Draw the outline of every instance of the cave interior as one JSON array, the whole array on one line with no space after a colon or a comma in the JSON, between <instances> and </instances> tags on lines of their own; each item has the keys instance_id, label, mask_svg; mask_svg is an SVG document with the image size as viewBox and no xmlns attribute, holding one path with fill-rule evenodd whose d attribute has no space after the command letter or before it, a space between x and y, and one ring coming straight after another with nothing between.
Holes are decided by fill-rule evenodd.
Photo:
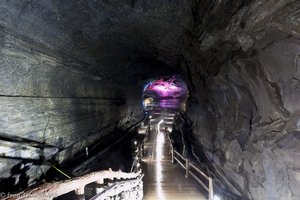
<instances>
[{"instance_id":1,"label":"cave interior","mask_svg":"<svg viewBox=\"0 0 300 200\"><path fill-rule=\"evenodd\" d=\"M65 179L53 169L52 164L75 176L88 172L78 167L85 159L85 148L90 148L90 155L95 155L100 151L106 151L87 170L91 171L113 167L127 171L130 166L132 139L139 140L135 130L145 117L145 103L153 103L158 81L180 79L181 90L171 94L160 93L164 99L180 100L181 108L177 110L178 120L173 129L178 134L185 134L189 149L195 162L212 173L220 192L254 200L300 200L300 2L296 0L152 0L63 0L6 0L0 2L0 157L0 192L18 192L35 185L44 179L53 181ZM182 148L179 140L177 147ZM162 104L168 107L172 104Z\"/></svg>"}]
</instances>

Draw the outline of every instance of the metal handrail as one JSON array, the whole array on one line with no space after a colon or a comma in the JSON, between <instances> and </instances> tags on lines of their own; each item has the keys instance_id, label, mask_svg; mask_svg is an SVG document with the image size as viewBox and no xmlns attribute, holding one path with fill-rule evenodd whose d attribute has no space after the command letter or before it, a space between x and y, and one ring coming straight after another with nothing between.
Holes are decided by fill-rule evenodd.
<instances>
[{"instance_id":1,"label":"metal handrail","mask_svg":"<svg viewBox=\"0 0 300 200\"><path fill-rule=\"evenodd\" d=\"M175 150L173 150L175 154L176 154L184 160L186 161L187 158L186 158L178 152Z\"/></svg>"},{"instance_id":2,"label":"metal handrail","mask_svg":"<svg viewBox=\"0 0 300 200\"><path fill-rule=\"evenodd\" d=\"M113 171L110 169L104 171L94 172L78 177L69 180L56 182L52 183L45 183L41 185L27 191L15 194L11 194L3 199L10 199L19 200L32 199L36 200L45 199L52 199L75 190L76 195L84 195L84 187L89 184L94 182L100 184L104 184L104 179L108 179L112 180L117 179L128 179L126 180L134 179L138 179L141 175L141 171L129 173L127 173L120 171Z\"/></svg>"},{"instance_id":3,"label":"metal handrail","mask_svg":"<svg viewBox=\"0 0 300 200\"><path fill-rule=\"evenodd\" d=\"M213 200L214 193L213 188L213 179L209 176L207 175L198 167L187 158L185 157L175 150L174 149L168 133L167 131L167 137L169 142L171 157L172 155L172 162L173 164L175 159L179 165L186 171L185 177L186 177L187 179L190 174L196 181L198 183L208 192L209 196L209 200ZM208 185L204 183L201 180L198 176L191 171L191 167L193 169L200 175L206 179L207 179L208 183ZM181 159L186 162L184 163L179 159ZM175 157L178 156L179 158Z\"/></svg>"},{"instance_id":4,"label":"metal handrail","mask_svg":"<svg viewBox=\"0 0 300 200\"><path fill-rule=\"evenodd\" d=\"M131 166L130 172L134 172L134 168L135 169L139 170L140 161L142 157L143 153L144 145L144 143L140 144L137 148L137 151L134 157L134 159Z\"/></svg>"},{"instance_id":5,"label":"metal handrail","mask_svg":"<svg viewBox=\"0 0 300 200\"><path fill-rule=\"evenodd\" d=\"M204 177L207 179L209 179L209 176L208 176L203 172L195 165L192 163L190 163L190 166L194 168L192 169L194 169Z\"/></svg>"},{"instance_id":6,"label":"metal handrail","mask_svg":"<svg viewBox=\"0 0 300 200\"><path fill-rule=\"evenodd\" d=\"M101 192L97 194L88 200L103 200L107 199L107 197L111 196L115 196L125 191L129 191L130 189L135 187L139 185L141 183L142 179L144 176L144 174L141 174L140 176L135 179L116 182L107 188L106 188Z\"/></svg>"}]
</instances>

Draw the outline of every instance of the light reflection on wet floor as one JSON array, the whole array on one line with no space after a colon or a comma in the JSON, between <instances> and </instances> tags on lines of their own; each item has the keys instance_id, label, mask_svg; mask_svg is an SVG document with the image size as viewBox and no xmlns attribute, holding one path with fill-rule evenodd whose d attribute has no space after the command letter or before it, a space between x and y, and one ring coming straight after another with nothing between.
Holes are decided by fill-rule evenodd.
<instances>
[{"instance_id":1,"label":"light reflection on wet floor","mask_svg":"<svg viewBox=\"0 0 300 200\"><path fill-rule=\"evenodd\" d=\"M171 163L171 157L168 152L167 146L164 140L164 137L162 133L158 133L156 131L152 135L149 141L145 145L145 152L143 161L142 166L145 174L144 181L144 199L147 200L197 200L203 200L206 198L202 195L201 191L203 191L191 177L187 179L184 177L185 171L177 165Z\"/></svg>"}]
</instances>

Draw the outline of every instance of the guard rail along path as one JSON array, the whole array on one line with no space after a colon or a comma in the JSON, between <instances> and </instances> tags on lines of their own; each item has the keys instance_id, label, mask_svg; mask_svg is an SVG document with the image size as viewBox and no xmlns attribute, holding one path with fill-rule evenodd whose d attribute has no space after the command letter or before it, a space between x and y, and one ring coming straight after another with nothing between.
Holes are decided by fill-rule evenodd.
<instances>
[{"instance_id":1,"label":"guard rail along path","mask_svg":"<svg viewBox=\"0 0 300 200\"><path fill-rule=\"evenodd\" d=\"M98 190L97 194L94 197L90 198L94 200L99 199L105 199L108 197L112 197L129 190L132 188L137 187L138 184L142 183L142 179L143 175L140 170L136 172L127 173L120 171L113 171L111 169L103 171L94 172L78 177L68 180L50 183L45 183L34 188L26 191L15 194L3 194L1 199L10 200L49 200L67 193L74 191L76 195L80 196L84 195L84 191L85 186L91 183L95 183L96 185L103 186L106 180L113 180L113 183L107 187L97 188ZM139 194L141 200L144 194Z\"/></svg>"},{"instance_id":2,"label":"guard rail along path","mask_svg":"<svg viewBox=\"0 0 300 200\"><path fill-rule=\"evenodd\" d=\"M194 178L196 182L202 186L208 193L209 200L213 200L214 198L213 183L213 179L207 175L198 167L187 158L185 157L175 150L174 149L171 140L169 136L169 132L167 130L166 132L167 138L169 145L172 158L171 162L174 163L174 159L184 170L185 168L185 176L187 179L190 174L193 178ZM200 177L202 177L207 180L208 184L203 182ZM193 168L193 172L192 170Z\"/></svg>"}]
</instances>

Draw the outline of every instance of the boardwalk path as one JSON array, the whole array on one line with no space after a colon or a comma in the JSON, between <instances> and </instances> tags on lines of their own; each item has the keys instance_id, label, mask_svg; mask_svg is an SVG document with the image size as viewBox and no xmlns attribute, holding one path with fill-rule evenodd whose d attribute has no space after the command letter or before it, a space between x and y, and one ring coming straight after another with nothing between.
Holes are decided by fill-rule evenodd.
<instances>
[{"instance_id":1,"label":"boardwalk path","mask_svg":"<svg viewBox=\"0 0 300 200\"><path fill-rule=\"evenodd\" d=\"M201 190L202 191L195 181L191 178L187 179L184 176L184 170L177 165L171 164L171 157L168 153L167 146L162 132L157 132L157 128L153 128L154 130L151 135L149 141L145 145L145 152L142 166L145 173L144 182L144 199L147 200L203 200L206 198L201 194Z\"/></svg>"}]
</instances>

